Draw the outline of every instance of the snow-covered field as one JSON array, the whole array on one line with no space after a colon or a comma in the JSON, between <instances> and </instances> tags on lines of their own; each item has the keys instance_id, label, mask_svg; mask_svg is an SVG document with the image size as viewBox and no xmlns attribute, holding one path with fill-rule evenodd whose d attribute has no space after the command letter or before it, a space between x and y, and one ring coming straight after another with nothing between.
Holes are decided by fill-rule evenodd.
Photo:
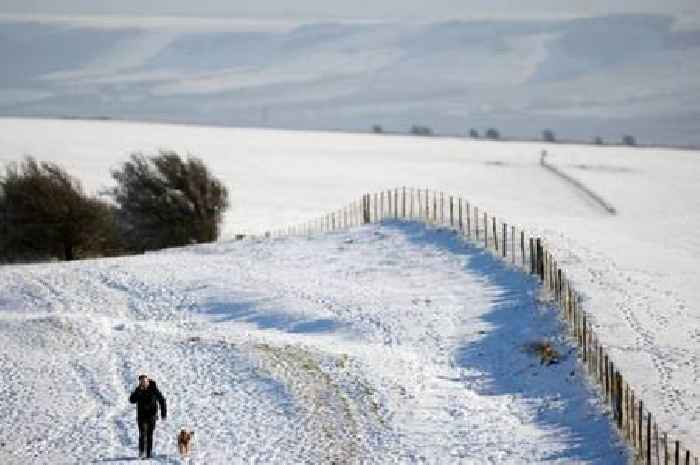
<instances>
[{"instance_id":1,"label":"snow-covered field","mask_svg":"<svg viewBox=\"0 0 700 465\"><path fill-rule=\"evenodd\" d=\"M536 281L502 266L490 254L466 245L454 235L412 224L388 223L320 237L231 242L133 257L63 264L3 267L0 336L4 350L0 364L3 380L0 420L4 443L0 451L3 463L126 463L136 455L135 410L126 400L138 373L146 372L157 380L169 403L169 418L156 429L156 455L161 463L177 463L174 437L180 426L196 430L194 464L378 463L483 464L560 463L625 464L624 448L610 440L611 427L595 397L579 376L572 376L575 363L548 307L538 303ZM564 355L562 363L545 367L527 348L529 343L550 339Z\"/></svg>"},{"instance_id":2,"label":"snow-covered field","mask_svg":"<svg viewBox=\"0 0 700 465\"><path fill-rule=\"evenodd\" d=\"M449 238L411 226L388 225L354 231L352 244L345 244L346 235L255 243L230 243L138 257L81 263L3 267L0 293L4 346L18 349L3 352L3 399L18 399L1 405L14 415L42 411L1 448L49 454L56 447L69 463L76 463L73 454L108 459L128 456L134 440L125 394L138 370L150 371L169 392L174 416L157 433L169 437L184 422L192 421L202 433L196 444L201 455L227 464L243 449L248 456L279 451L279 458L260 455L260 463L293 461L306 454L323 462L334 451L386 462L395 462L464 463L615 463L586 454L612 451L598 446L607 428L594 414L585 420L574 406L596 401L561 367L543 383L526 381L550 374L516 349L540 331L552 335L551 318L545 317L534 327L506 317L511 302L531 319L540 318L534 298L534 284L515 274L506 276L478 253L454 245ZM0 163L18 159L25 154L62 163L94 192L110 184L109 171L132 152L170 148L200 156L230 187L233 206L226 218L225 237L238 232L261 232L334 210L361 194L398 185L429 187L461 194L477 206L545 238L582 294L604 344L664 427L690 446L700 433L700 314L697 310L700 249L700 153L686 151L301 132L126 123L0 119ZM616 208L614 217L539 164L540 149L547 148L549 163L581 181ZM319 431L352 431L322 443L294 439L319 437ZM316 415L312 398L336 399L317 406L335 410L335 415ZM83 449L59 447L69 437L89 437ZM213 384L216 396L222 403L207 402L202 390ZM76 411L86 418L79 424L67 413ZM35 375L55 372L55 383ZM231 414L230 429L216 426ZM61 348L51 354L30 347ZM19 400L41 398L41 406ZM330 417L343 427L328 427ZM31 363L13 357L21 352ZM526 376L511 376L522 368Z\"/></svg>"}]
</instances>

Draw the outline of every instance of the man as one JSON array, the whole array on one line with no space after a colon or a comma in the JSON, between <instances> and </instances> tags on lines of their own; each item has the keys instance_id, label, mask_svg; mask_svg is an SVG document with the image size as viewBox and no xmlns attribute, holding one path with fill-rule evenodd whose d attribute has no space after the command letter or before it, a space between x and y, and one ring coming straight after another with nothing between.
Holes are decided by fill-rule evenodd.
<instances>
[{"instance_id":1,"label":"man","mask_svg":"<svg viewBox=\"0 0 700 465\"><path fill-rule=\"evenodd\" d=\"M167 414L166 401L153 380L142 374L138 376L139 383L137 387L130 396L129 402L137 404L137 418L139 433L139 458L150 458L152 454L153 433L155 428L158 409L160 405L161 420L166 420Z\"/></svg>"}]
</instances>

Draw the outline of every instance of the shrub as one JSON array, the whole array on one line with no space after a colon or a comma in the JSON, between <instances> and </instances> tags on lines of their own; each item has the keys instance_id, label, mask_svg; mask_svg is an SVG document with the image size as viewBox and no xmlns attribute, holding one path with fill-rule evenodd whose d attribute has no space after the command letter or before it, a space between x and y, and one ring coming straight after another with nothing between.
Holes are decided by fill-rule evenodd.
<instances>
[{"instance_id":1,"label":"shrub","mask_svg":"<svg viewBox=\"0 0 700 465\"><path fill-rule=\"evenodd\" d=\"M604 143L604 142L601 136L596 136L594 140L594 144L599 145L603 145Z\"/></svg>"},{"instance_id":2,"label":"shrub","mask_svg":"<svg viewBox=\"0 0 700 465\"><path fill-rule=\"evenodd\" d=\"M432 135L432 129L426 126L414 125L411 129L411 134L415 135L428 136Z\"/></svg>"},{"instance_id":3,"label":"shrub","mask_svg":"<svg viewBox=\"0 0 700 465\"><path fill-rule=\"evenodd\" d=\"M218 238L220 225L228 205L228 192L224 185L212 175L201 160L193 157L183 160L177 153L170 151L161 151L158 156L147 158L140 154L134 154L120 169L112 171L112 176L118 185L110 192L119 207L119 221L130 250L150 250L196 243L212 242Z\"/></svg>"},{"instance_id":4,"label":"shrub","mask_svg":"<svg viewBox=\"0 0 700 465\"><path fill-rule=\"evenodd\" d=\"M622 144L630 146L634 146L636 145L636 141L634 137L630 135L624 135L622 139Z\"/></svg>"},{"instance_id":5,"label":"shrub","mask_svg":"<svg viewBox=\"0 0 700 465\"><path fill-rule=\"evenodd\" d=\"M486 132L485 136L489 139L496 140L500 139L500 134L498 130L494 128L489 128Z\"/></svg>"},{"instance_id":6,"label":"shrub","mask_svg":"<svg viewBox=\"0 0 700 465\"><path fill-rule=\"evenodd\" d=\"M112 207L96 198L91 198L85 195L79 182L57 164L46 162L40 163L28 156L19 164L14 163L7 166L4 175L0 179L0 253L4 260L59 258L69 260L81 257L95 256L113 253L118 246L118 235Z\"/></svg>"},{"instance_id":7,"label":"shrub","mask_svg":"<svg viewBox=\"0 0 700 465\"><path fill-rule=\"evenodd\" d=\"M384 132L382 126L380 125L373 125L372 128L373 133L380 134Z\"/></svg>"},{"instance_id":8,"label":"shrub","mask_svg":"<svg viewBox=\"0 0 700 465\"><path fill-rule=\"evenodd\" d=\"M555 142L556 140L553 130L549 129L545 129L544 131L543 129L542 135L543 141L548 142Z\"/></svg>"},{"instance_id":9,"label":"shrub","mask_svg":"<svg viewBox=\"0 0 700 465\"><path fill-rule=\"evenodd\" d=\"M473 128L469 130L469 137L477 139L478 137L479 139L479 134L477 130Z\"/></svg>"}]
</instances>

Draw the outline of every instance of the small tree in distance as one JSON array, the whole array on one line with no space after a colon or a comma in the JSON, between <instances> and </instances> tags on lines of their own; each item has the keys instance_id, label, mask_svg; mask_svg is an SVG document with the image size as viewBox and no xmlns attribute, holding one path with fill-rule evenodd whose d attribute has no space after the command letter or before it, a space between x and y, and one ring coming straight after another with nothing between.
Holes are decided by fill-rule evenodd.
<instances>
[{"instance_id":1,"label":"small tree in distance","mask_svg":"<svg viewBox=\"0 0 700 465\"><path fill-rule=\"evenodd\" d=\"M477 130L473 128L471 128L469 132L469 137L472 138L477 139L479 138L479 134Z\"/></svg>"},{"instance_id":2,"label":"small tree in distance","mask_svg":"<svg viewBox=\"0 0 700 465\"><path fill-rule=\"evenodd\" d=\"M634 146L636 145L636 141L634 137L630 135L624 135L622 139L622 144L630 146Z\"/></svg>"},{"instance_id":3,"label":"small tree in distance","mask_svg":"<svg viewBox=\"0 0 700 465\"><path fill-rule=\"evenodd\" d=\"M377 124L376 124L372 126L372 129L373 133L378 134L380 134L384 132L382 126Z\"/></svg>"},{"instance_id":4,"label":"small tree in distance","mask_svg":"<svg viewBox=\"0 0 700 465\"><path fill-rule=\"evenodd\" d=\"M556 140L553 130L549 129L545 129L542 133L542 137L543 141L548 142L555 142Z\"/></svg>"},{"instance_id":5,"label":"small tree in distance","mask_svg":"<svg viewBox=\"0 0 700 465\"><path fill-rule=\"evenodd\" d=\"M147 158L140 154L134 154L120 169L111 171L117 185L111 193L119 208L120 223L129 248L133 250L149 250L195 243L211 242L218 238L223 214L229 205L227 189L220 181L214 178L201 160L193 157L183 160L177 153L170 151L161 151L158 156Z\"/></svg>"},{"instance_id":6,"label":"small tree in distance","mask_svg":"<svg viewBox=\"0 0 700 465\"><path fill-rule=\"evenodd\" d=\"M604 142L601 136L596 136L594 140L594 144L597 145L603 145L604 143Z\"/></svg>"},{"instance_id":7,"label":"small tree in distance","mask_svg":"<svg viewBox=\"0 0 700 465\"><path fill-rule=\"evenodd\" d=\"M486 138L489 139L496 140L500 139L500 134L498 130L494 128L489 128L486 132Z\"/></svg>"},{"instance_id":8,"label":"small tree in distance","mask_svg":"<svg viewBox=\"0 0 700 465\"><path fill-rule=\"evenodd\" d=\"M425 136L429 136L433 134L432 129L426 126L417 125L413 125L411 129L411 134L416 135Z\"/></svg>"}]
</instances>

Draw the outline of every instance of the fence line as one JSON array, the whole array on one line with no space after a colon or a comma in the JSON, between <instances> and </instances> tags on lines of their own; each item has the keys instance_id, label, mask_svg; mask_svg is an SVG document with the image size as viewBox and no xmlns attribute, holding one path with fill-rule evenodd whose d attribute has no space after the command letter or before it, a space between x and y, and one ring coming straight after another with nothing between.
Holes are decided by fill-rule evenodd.
<instances>
[{"instance_id":1,"label":"fence line","mask_svg":"<svg viewBox=\"0 0 700 465\"><path fill-rule=\"evenodd\" d=\"M450 228L461 234L463 238L492 252L501 259L522 272L537 276L551 300L558 308L571 338L576 344L580 363L598 389L598 393L608 408L618 433L635 452L635 463L642 465L699 465L700 457L682 445L679 440L673 440L668 432L661 430L654 416L634 389L626 380L619 365L615 364L594 330L589 313L583 308L581 296L542 239L528 235L524 229L506 223L462 198L427 189L409 188L405 186L365 195L340 209L307 222L266 233L267 237L316 234L344 230L364 224L376 223L389 219L418 221L431 225Z\"/></svg>"}]
</instances>

